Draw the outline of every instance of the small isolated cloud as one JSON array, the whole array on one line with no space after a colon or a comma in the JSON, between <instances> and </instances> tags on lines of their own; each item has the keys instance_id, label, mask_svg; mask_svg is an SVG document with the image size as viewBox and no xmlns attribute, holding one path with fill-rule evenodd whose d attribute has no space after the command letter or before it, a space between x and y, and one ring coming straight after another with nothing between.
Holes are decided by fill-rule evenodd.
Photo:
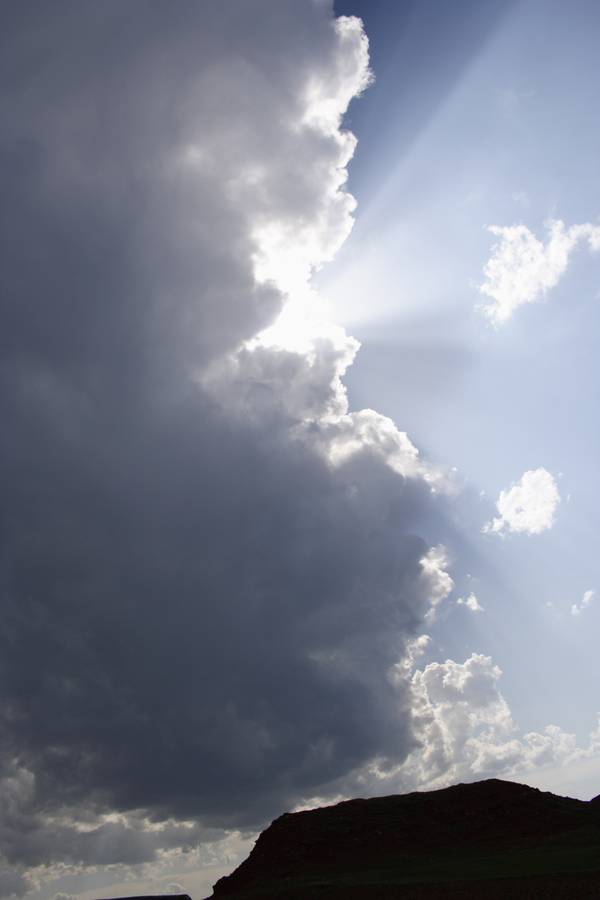
<instances>
[{"instance_id":1,"label":"small isolated cloud","mask_svg":"<svg viewBox=\"0 0 600 900\"><path fill-rule=\"evenodd\" d=\"M587 223L574 225L568 228L562 220L550 220L547 224L548 234L545 242L541 241L524 225L500 226L489 226L488 230L500 239L492 248L492 254L484 268L485 279L478 290L487 298L481 305L481 309L494 325L499 325L507 321L519 306L540 300L547 291L555 286L567 268L570 255L577 245L586 240L592 252L600 250L600 226Z\"/></svg>"},{"instance_id":2,"label":"small isolated cloud","mask_svg":"<svg viewBox=\"0 0 600 900\"><path fill-rule=\"evenodd\" d=\"M460 606L464 606L468 609L473 612L483 612L484 610L475 594L471 593L465 598L460 597L456 602Z\"/></svg>"},{"instance_id":3,"label":"small isolated cloud","mask_svg":"<svg viewBox=\"0 0 600 900\"><path fill-rule=\"evenodd\" d=\"M526 471L518 482L505 491L501 491L496 504L499 516L484 525L483 532L503 534L510 532L532 534L538 534L551 528L554 523L556 510L560 497L554 477L544 467L539 469Z\"/></svg>"},{"instance_id":4,"label":"small isolated cloud","mask_svg":"<svg viewBox=\"0 0 600 900\"><path fill-rule=\"evenodd\" d=\"M586 590L583 595L579 603L572 604L571 609L571 614L574 616L579 616L591 603L595 598L595 590Z\"/></svg>"}]
</instances>

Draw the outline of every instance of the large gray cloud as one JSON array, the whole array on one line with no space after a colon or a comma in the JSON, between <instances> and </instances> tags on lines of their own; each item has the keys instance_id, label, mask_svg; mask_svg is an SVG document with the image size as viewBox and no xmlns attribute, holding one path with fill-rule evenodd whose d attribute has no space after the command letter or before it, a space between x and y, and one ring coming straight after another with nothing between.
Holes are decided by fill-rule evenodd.
<instances>
[{"instance_id":1,"label":"large gray cloud","mask_svg":"<svg viewBox=\"0 0 600 900\"><path fill-rule=\"evenodd\" d=\"M334 21L330 4L319 0L177 2L134 0L126 4L85 2L17 3L3 9L1 187L9 213L2 225L1 349L0 744L6 775L1 790L14 801L5 815L2 852L12 866L144 861L158 848L186 844L180 830L144 833L140 818L124 832L94 816L110 810L199 821L206 826L253 825L376 759L402 761L414 746L408 684L388 677L426 616L448 589L447 577L429 552L428 525L439 479L392 423L373 412L349 413L341 378L356 346L335 329L313 334L302 351L251 340L274 319L287 297L339 246L350 226L353 203L342 187L353 140L338 127L346 105L367 83L365 40L357 21ZM72 822L89 816L87 832Z\"/></svg>"}]
</instances>

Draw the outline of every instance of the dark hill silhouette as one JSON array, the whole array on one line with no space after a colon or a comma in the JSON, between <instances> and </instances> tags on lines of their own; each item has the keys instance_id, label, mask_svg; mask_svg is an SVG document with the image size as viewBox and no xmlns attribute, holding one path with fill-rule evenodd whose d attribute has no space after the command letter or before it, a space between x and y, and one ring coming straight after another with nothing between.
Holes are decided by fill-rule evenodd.
<instances>
[{"instance_id":1,"label":"dark hill silhouette","mask_svg":"<svg viewBox=\"0 0 600 900\"><path fill-rule=\"evenodd\" d=\"M188 894L183 893L175 894L171 893L169 894L160 894L128 896L119 898L111 898L111 900L192 900Z\"/></svg>"},{"instance_id":2,"label":"dark hill silhouette","mask_svg":"<svg viewBox=\"0 0 600 900\"><path fill-rule=\"evenodd\" d=\"M516 783L493 779L471 784L462 784L436 791L341 802L337 805L280 816L260 835L249 857L231 874L215 883L213 897L225 900L309 900L316 897L337 900L456 897L465 898L561 898L600 897L600 800L586 802L558 796Z\"/></svg>"}]
</instances>

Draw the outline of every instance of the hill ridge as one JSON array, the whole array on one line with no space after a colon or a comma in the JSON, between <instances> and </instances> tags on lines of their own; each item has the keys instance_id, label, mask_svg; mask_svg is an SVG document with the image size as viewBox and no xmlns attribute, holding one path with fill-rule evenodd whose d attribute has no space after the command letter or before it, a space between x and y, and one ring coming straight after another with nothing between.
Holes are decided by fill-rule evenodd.
<instances>
[{"instance_id":1,"label":"hill ridge","mask_svg":"<svg viewBox=\"0 0 600 900\"><path fill-rule=\"evenodd\" d=\"M215 883L213 898L263 898L352 897L381 897L444 896L443 891L467 881L465 897L473 884L491 886L495 879L577 878L592 879L592 893L581 896L597 896L600 891L600 802L563 797L519 783L495 778L426 791L372 798L352 798L327 806L285 813L274 820L259 836L248 858L234 872ZM540 896L552 896L546 884ZM517 896L515 882L511 882L512 896ZM569 888L569 896L579 896Z\"/></svg>"}]
</instances>

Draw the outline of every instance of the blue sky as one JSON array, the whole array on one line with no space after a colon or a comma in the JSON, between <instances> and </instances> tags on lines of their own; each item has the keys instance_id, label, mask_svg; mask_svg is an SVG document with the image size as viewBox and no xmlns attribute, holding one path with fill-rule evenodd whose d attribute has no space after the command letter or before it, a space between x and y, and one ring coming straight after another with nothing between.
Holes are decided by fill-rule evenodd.
<instances>
[{"instance_id":1,"label":"blue sky","mask_svg":"<svg viewBox=\"0 0 600 900\"><path fill-rule=\"evenodd\" d=\"M350 109L349 121L360 141L350 172L350 185L359 202L355 229L333 263L318 276L323 292L333 300L336 314L363 343L347 379L352 404L375 407L392 417L432 458L457 467L466 487L458 512L464 544L455 554L459 572L471 572L486 613L473 622L463 609L451 614L436 635L441 651L452 655L476 648L493 656L503 668L503 690L522 728L538 729L551 720L583 738L595 721L600 667L596 642L600 613L592 603L581 617L571 616L571 605L598 583L598 390L597 336L600 325L600 258L582 249L576 250L562 279L540 302L519 308L508 322L494 329L475 307L481 300L478 290L494 240L484 226L523 224L543 238L545 220L558 217L569 224L599 221L600 191L597 175L600 133L592 111L598 107L600 80L597 40L600 11L595 3L510 2L506 3L337 4L338 10L364 16L377 83ZM499 492L539 465L556 475L562 500L552 529L540 535L513 534L503 540L477 533ZM468 590L458 577L457 591Z\"/></svg>"}]
</instances>

